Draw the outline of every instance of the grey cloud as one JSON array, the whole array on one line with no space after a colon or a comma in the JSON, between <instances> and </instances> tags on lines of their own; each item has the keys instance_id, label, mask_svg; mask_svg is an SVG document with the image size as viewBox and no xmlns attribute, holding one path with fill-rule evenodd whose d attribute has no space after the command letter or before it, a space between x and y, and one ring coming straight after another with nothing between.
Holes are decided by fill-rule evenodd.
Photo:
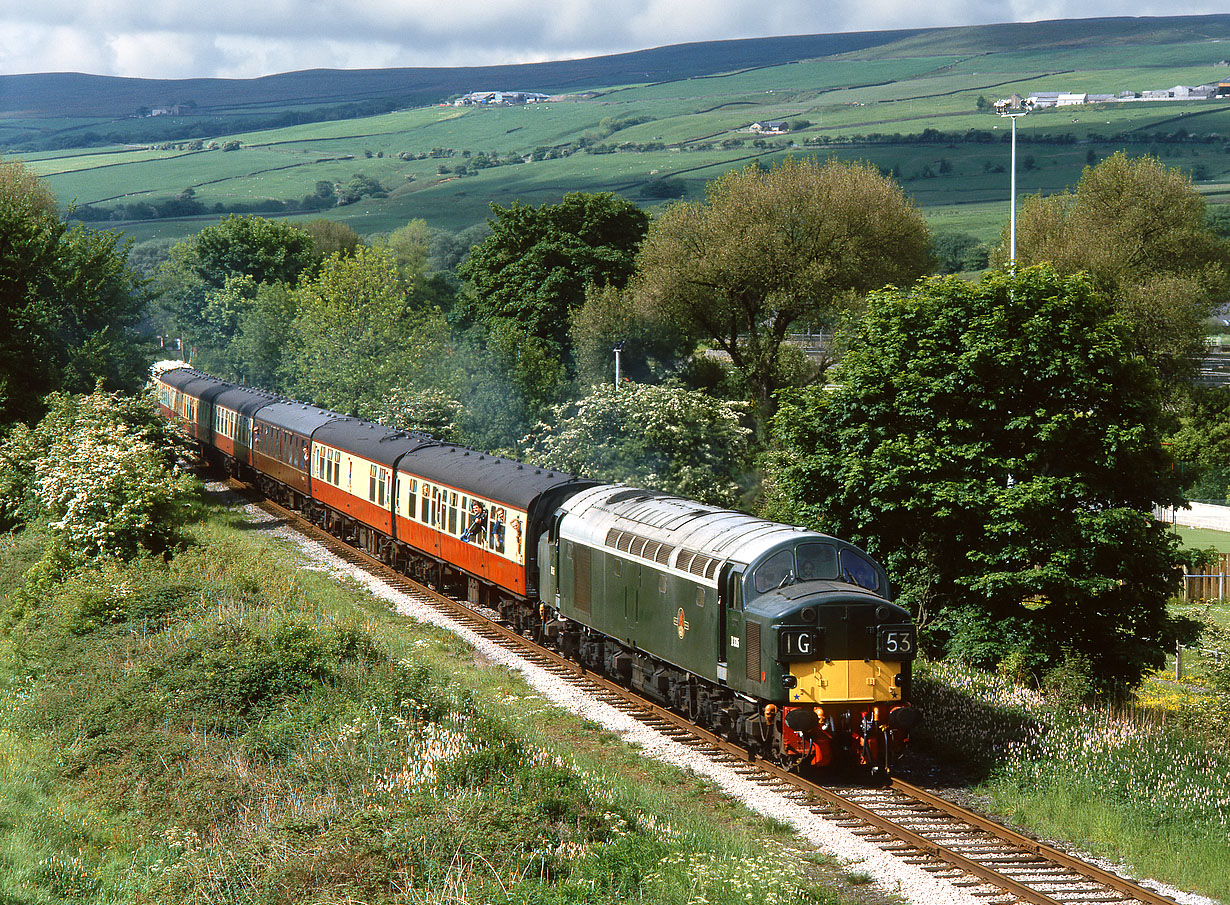
<instances>
[{"instance_id":1,"label":"grey cloud","mask_svg":"<svg viewBox=\"0 0 1230 905\"><path fill-rule=\"evenodd\" d=\"M111 0L107 2L0 0L0 65L6 73L71 69L109 75L179 78L193 76L251 77L290 69L476 65L570 58L627 51L668 44L735 38L1123 15L1123 5L1106 0L962 0L947 4L923 4L901 0L840 0L822 5L810 0L569 0L372 0L350 5L328 0L158 0ZM1131 8L1131 15L1173 15L1172 3L1148 0ZM1184 14L1224 12L1224 0L1197 0L1184 8Z\"/></svg>"}]
</instances>

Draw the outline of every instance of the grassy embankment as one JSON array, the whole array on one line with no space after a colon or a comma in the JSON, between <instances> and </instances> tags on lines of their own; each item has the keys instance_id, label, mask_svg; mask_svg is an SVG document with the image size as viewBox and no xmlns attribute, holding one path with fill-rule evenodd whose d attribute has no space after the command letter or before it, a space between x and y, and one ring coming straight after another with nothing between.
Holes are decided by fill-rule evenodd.
<instances>
[{"instance_id":1,"label":"grassy embankment","mask_svg":"<svg viewBox=\"0 0 1230 905\"><path fill-rule=\"evenodd\" d=\"M62 581L38 578L45 537L36 531L2 539L0 561L4 629L0 651L0 900L6 903L379 902L838 902L841 887L866 881L815 852L802 850L784 828L749 815L701 781L643 758L609 733L544 703L513 673L480 661L452 635L398 618L360 591L303 565L297 554L253 535L234 514L216 513L191 529L195 544L173 557L79 571Z\"/></svg>"},{"instance_id":2,"label":"grassy embankment","mask_svg":"<svg viewBox=\"0 0 1230 905\"><path fill-rule=\"evenodd\" d=\"M915 688L927 719L919 743L941 756L969 764L979 779L976 789L990 809L1048 839L1066 840L1082 849L1129 866L1137 875L1156 879L1230 902L1230 799L1225 782L1230 773L1230 750L1225 731L1230 722L1230 708L1224 695L1165 680L1165 673L1144 683L1135 706L1116 708L1050 700L1012 685L1001 677L944 664L927 664ZM1182 607L1184 614L1224 623L1230 619L1230 605Z\"/></svg>"},{"instance_id":3,"label":"grassy embankment","mask_svg":"<svg viewBox=\"0 0 1230 905\"><path fill-rule=\"evenodd\" d=\"M702 198L706 181L757 158L768 162L790 151L869 160L896 175L936 228L966 232L995 242L1006 216L1006 123L975 106L979 99L1048 89L1106 93L1218 81L1215 45L1162 43L1115 46L988 48L976 54L945 44L940 35L843 56L649 85L617 85L573 102L486 109L428 107L363 118L216 137L218 141L239 140L242 150L180 154L154 150L116 153L44 152L26 157L64 203L100 204L166 200L190 188L205 206L303 198L322 180L346 184L358 171L382 183L389 195L327 211L363 234L393 229L418 216L439 227L459 230L488 216L488 202L555 202L565 191L617 191L649 207L661 203L651 187L669 177L688 199ZM1230 134L1230 103L1195 101L1101 105L1040 111L1019 123L1019 194L1057 191L1075 183L1083 167L1125 146L1116 134ZM1216 200L1230 179L1222 142L1151 141L1127 146L1133 153L1157 153L1166 163L1193 171L1198 185ZM469 164L479 152L527 156L539 148L575 149L582 140L625 149L605 154L588 153L440 175L436 168ZM122 225L135 238L190 236L215 216L199 220L145 220ZM810 124L785 136L769 136L756 148L748 123L771 119ZM450 159L403 160L435 148L453 149ZM954 140L972 131L994 135L994 142ZM925 130L938 130L950 138L920 140ZM881 140L849 142L877 133Z\"/></svg>"}]
</instances>

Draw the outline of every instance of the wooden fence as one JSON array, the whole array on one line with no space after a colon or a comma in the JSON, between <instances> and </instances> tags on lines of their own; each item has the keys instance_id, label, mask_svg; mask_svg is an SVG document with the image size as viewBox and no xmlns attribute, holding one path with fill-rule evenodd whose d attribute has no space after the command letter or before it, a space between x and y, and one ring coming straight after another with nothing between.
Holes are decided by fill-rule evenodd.
<instances>
[{"instance_id":1,"label":"wooden fence","mask_svg":"<svg viewBox=\"0 0 1230 905\"><path fill-rule=\"evenodd\" d=\"M1188 600L1207 600L1226 601L1230 592L1230 554L1221 553L1217 559L1198 572L1188 572L1185 567L1182 596Z\"/></svg>"}]
</instances>

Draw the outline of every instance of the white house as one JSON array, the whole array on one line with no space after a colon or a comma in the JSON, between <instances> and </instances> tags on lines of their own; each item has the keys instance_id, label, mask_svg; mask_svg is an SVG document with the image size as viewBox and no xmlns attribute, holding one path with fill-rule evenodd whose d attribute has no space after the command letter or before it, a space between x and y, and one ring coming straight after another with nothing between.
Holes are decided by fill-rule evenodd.
<instances>
[{"instance_id":1,"label":"white house","mask_svg":"<svg viewBox=\"0 0 1230 905\"><path fill-rule=\"evenodd\" d=\"M789 131L788 123L784 121L763 121L753 123L749 128L750 131L762 134L781 134Z\"/></svg>"}]
</instances>

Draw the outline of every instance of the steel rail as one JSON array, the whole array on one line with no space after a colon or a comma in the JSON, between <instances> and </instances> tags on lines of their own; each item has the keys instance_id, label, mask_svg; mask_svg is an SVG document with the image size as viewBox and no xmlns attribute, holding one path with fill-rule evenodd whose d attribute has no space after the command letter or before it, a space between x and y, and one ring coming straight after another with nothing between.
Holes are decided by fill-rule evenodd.
<instances>
[{"instance_id":1,"label":"steel rail","mask_svg":"<svg viewBox=\"0 0 1230 905\"><path fill-rule=\"evenodd\" d=\"M1176 905L1175 901L1139 884L1093 865L960 806L940 796L892 776L891 787L912 798L979 828L992 835L1021 849L1030 852L1149 905Z\"/></svg>"}]
</instances>

